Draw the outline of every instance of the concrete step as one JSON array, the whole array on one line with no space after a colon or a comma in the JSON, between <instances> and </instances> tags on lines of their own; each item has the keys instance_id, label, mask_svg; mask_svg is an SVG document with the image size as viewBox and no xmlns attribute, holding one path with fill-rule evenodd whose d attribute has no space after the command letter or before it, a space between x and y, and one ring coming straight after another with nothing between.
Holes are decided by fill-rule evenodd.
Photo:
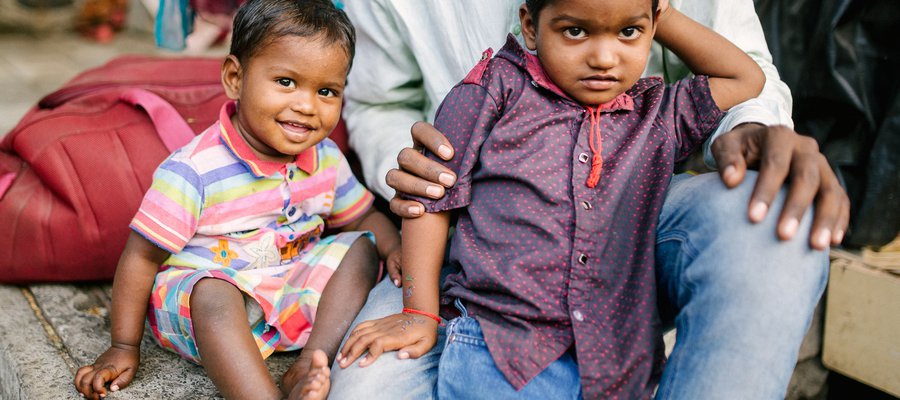
<instances>
[{"instance_id":1,"label":"concrete step","mask_svg":"<svg viewBox=\"0 0 900 400\"><path fill-rule=\"evenodd\" d=\"M0 399L6 400L77 399L81 398L72 383L78 367L90 363L108 347L110 340L108 311L110 300L110 285L43 284L24 286L0 285L0 386ZM141 366L132 384L119 392L111 394L107 399L216 399L221 397L201 367L159 347L145 331L141 354ZM280 377L300 352L275 353L267 362L273 377Z\"/></svg>"}]
</instances>

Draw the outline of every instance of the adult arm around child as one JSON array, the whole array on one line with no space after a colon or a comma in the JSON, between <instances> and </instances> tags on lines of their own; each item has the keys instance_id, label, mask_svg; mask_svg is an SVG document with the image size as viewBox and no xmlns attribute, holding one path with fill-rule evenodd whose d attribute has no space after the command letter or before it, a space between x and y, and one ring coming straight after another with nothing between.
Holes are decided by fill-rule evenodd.
<instances>
[{"instance_id":1,"label":"adult arm around child","mask_svg":"<svg viewBox=\"0 0 900 400\"><path fill-rule=\"evenodd\" d=\"M787 194L779 219L777 234L781 240L790 240L797 233L797 221L814 201L815 209L809 244L812 249L825 250L830 245L839 245L849 224L850 200L812 137L800 135L784 125L769 127L754 123L745 123L716 139L710 151L720 167L718 172L724 184L731 189L737 186L744 180L748 169L758 169L759 173L753 194L749 201L748 218L755 223L760 222L766 215L777 194L788 178ZM427 122L418 122L411 127L413 146L403 149L397 156L399 168L390 170L386 176L386 183L399 192L435 199L443 197L446 188L453 187L457 176L446 167L426 157L420 150L424 148L447 161L454 157L454 149L444 135ZM416 201L396 196L390 202L392 213L411 219L424 213L423 206Z\"/></svg>"}]
</instances>

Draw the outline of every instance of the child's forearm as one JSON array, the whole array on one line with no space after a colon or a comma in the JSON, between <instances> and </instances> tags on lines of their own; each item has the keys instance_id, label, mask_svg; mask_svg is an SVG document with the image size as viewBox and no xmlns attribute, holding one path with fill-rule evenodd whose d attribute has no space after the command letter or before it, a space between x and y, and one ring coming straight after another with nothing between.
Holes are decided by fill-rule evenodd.
<instances>
[{"instance_id":1,"label":"child's forearm","mask_svg":"<svg viewBox=\"0 0 900 400\"><path fill-rule=\"evenodd\" d=\"M111 320L112 325L111 329L112 343L113 347L132 347L139 348L144 329L144 322L151 292L158 269L169 255L166 251L156 246L135 232L132 231L118 264L112 289Z\"/></svg>"},{"instance_id":2,"label":"child's forearm","mask_svg":"<svg viewBox=\"0 0 900 400\"><path fill-rule=\"evenodd\" d=\"M400 246L400 235L392 222L383 214L377 211L370 211L361 218L354 230L372 231L376 239L376 248L381 259L385 261L389 254Z\"/></svg>"},{"instance_id":3,"label":"child's forearm","mask_svg":"<svg viewBox=\"0 0 900 400\"><path fill-rule=\"evenodd\" d=\"M440 270L443 262L449 226L449 211L440 213L428 213L421 217L412 219L404 219L402 227L402 257L403 272L402 283L404 307L435 314L439 313L439 284Z\"/></svg>"},{"instance_id":4,"label":"child's forearm","mask_svg":"<svg viewBox=\"0 0 900 400\"><path fill-rule=\"evenodd\" d=\"M742 50L719 34L692 20L671 6L659 16L655 39L673 52L697 75L706 75L710 77L710 91L717 105L724 110L737 104L755 97L760 93L765 82L765 76L757 63Z\"/></svg>"}]
</instances>

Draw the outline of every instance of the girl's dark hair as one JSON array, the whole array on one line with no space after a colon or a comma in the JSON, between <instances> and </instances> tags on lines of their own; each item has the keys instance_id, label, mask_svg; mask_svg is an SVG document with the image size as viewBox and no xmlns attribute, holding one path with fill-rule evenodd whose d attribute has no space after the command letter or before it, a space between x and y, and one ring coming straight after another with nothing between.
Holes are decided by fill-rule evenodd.
<instances>
[{"instance_id":1,"label":"girl's dark hair","mask_svg":"<svg viewBox=\"0 0 900 400\"><path fill-rule=\"evenodd\" d=\"M536 25L538 21L538 17L541 11L547 6L551 4L557 0L526 0L525 2L531 16ZM658 6L659 0L651 0L652 9L654 13ZM651 17L653 16L651 13Z\"/></svg>"},{"instance_id":2,"label":"girl's dark hair","mask_svg":"<svg viewBox=\"0 0 900 400\"><path fill-rule=\"evenodd\" d=\"M356 36L353 26L344 11L335 7L330 0L248 0L238 11L234 19L230 54L235 56L242 64L246 63L257 51L278 38L288 36L315 37L321 35L323 39L331 43L338 43L346 52L349 60L348 71L354 57Z\"/></svg>"}]
</instances>

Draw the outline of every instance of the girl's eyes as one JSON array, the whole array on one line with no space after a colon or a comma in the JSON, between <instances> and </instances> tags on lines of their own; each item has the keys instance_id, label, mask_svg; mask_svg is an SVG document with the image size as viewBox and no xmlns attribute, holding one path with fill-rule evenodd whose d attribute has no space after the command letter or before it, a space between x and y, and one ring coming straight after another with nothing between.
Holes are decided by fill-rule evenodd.
<instances>
[{"instance_id":1,"label":"girl's eyes","mask_svg":"<svg viewBox=\"0 0 900 400\"><path fill-rule=\"evenodd\" d=\"M328 89L326 89L322 88L324 89L319 89L318 93L320 96L329 97L337 96L337 94L334 90Z\"/></svg>"},{"instance_id":2,"label":"girl's eyes","mask_svg":"<svg viewBox=\"0 0 900 400\"><path fill-rule=\"evenodd\" d=\"M636 39L640 36L641 32L639 28L637 27L629 27L622 29L620 32L620 36L624 38L625 39Z\"/></svg>"},{"instance_id":3,"label":"girl's eyes","mask_svg":"<svg viewBox=\"0 0 900 400\"><path fill-rule=\"evenodd\" d=\"M568 37L574 39L578 39L584 37L586 33L584 29L576 27L571 27L564 29L564 34Z\"/></svg>"},{"instance_id":4,"label":"girl's eyes","mask_svg":"<svg viewBox=\"0 0 900 400\"><path fill-rule=\"evenodd\" d=\"M276 79L276 81L279 85L290 88L292 88L296 87L295 83L292 79L286 78L280 78Z\"/></svg>"}]
</instances>

